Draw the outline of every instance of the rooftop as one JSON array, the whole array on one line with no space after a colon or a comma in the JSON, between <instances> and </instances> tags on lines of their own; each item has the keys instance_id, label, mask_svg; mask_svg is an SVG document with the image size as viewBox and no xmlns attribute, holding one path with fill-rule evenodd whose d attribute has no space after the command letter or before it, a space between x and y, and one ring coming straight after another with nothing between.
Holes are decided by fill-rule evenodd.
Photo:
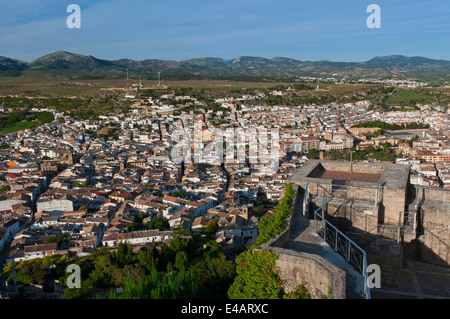
<instances>
[{"instance_id":1,"label":"rooftop","mask_svg":"<svg viewBox=\"0 0 450 319\"><path fill-rule=\"evenodd\" d=\"M353 181L370 182L376 183L380 180L381 174L369 173L359 173L339 171L330 171L324 170L326 171L320 171L314 176L308 176L313 177L325 179L329 179L333 180L333 184L348 184Z\"/></svg>"},{"instance_id":2,"label":"rooftop","mask_svg":"<svg viewBox=\"0 0 450 319\"><path fill-rule=\"evenodd\" d=\"M292 182L330 183L340 185L369 186L375 186L379 183L389 188L405 188L407 184L409 176L409 166L384 163L374 163L341 161L309 160L295 173L288 179Z\"/></svg>"}]
</instances>

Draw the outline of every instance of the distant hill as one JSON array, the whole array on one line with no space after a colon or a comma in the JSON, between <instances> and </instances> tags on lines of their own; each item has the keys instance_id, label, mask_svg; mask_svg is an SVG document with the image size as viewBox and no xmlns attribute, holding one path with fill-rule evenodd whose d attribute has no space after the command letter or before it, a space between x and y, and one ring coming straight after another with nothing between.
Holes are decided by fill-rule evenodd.
<instances>
[{"instance_id":1,"label":"distant hill","mask_svg":"<svg viewBox=\"0 0 450 319\"><path fill-rule=\"evenodd\" d=\"M100 69L104 67L110 67L114 65L113 63L109 61L96 59L95 57L76 54L70 53L63 51L57 51L57 52L44 56L28 64L31 70L45 70L49 69L66 70L75 70L73 71Z\"/></svg>"},{"instance_id":2,"label":"distant hill","mask_svg":"<svg viewBox=\"0 0 450 319\"><path fill-rule=\"evenodd\" d=\"M29 68L28 64L24 62L17 60L4 57L0 57L0 75L7 76L18 76L22 73L21 72Z\"/></svg>"},{"instance_id":3,"label":"distant hill","mask_svg":"<svg viewBox=\"0 0 450 319\"><path fill-rule=\"evenodd\" d=\"M128 70L131 77L135 78L139 76L143 79L156 79L158 71L166 79L180 80L189 79L221 79L264 80L291 80L299 76L328 77L355 79L368 78L413 78L450 80L450 61L429 59L422 57L408 57L397 55L377 57L365 62L300 61L283 57L267 58L243 56L228 60L217 58L196 58L179 62L175 61L150 59L139 61L128 59L122 59L114 61L99 59L92 56L86 56L63 51L58 51L42 57L32 62L28 63L10 58L0 57L0 76L21 76L45 78L72 79L111 78L123 78Z\"/></svg>"},{"instance_id":4,"label":"distant hill","mask_svg":"<svg viewBox=\"0 0 450 319\"><path fill-rule=\"evenodd\" d=\"M410 67L429 66L434 65L439 66L443 66L450 67L450 61L440 60L435 60L427 58L421 57L407 57L399 55L392 55L388 56L376 57L366 62L366 64L374 65L376 64L380 65L403 66Z\"/></svg>"}]
</instances>

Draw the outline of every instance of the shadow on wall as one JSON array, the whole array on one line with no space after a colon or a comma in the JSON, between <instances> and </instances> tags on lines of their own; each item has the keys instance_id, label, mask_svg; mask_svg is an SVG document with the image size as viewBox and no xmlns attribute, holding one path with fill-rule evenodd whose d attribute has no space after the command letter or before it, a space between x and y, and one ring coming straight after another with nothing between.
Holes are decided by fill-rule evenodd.
<instances>
[{"instance_id":1,"label":"shadow on wall","mask_svg":"<svg viewBox=\"0 0 450 319\"><path fill-rule=\"evenodd\" d=\"M420 237L413 240L409 243L405 245L405 258L411 259L417 261L425 263L433 264L438 266L449 267L448 262L441 257L442 253L438 254L434 251L428 247L422 242ZM436 236L430 233L426 236L433 236L432 241L439 242L442 248L443 252L448 255L449 245Z\"/></svg>"}]
</instances>

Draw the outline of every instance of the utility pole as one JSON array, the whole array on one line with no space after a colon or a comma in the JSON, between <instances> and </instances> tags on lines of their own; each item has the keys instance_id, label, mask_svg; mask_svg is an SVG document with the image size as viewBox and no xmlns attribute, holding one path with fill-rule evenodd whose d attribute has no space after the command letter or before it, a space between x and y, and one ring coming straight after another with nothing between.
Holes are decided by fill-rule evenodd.
<instances>
[{"instance_id":1,"label":"utility pole","mask_svg":"<svg viewBox=\"0 0 450 319\"><path fill-rule=\"evenodd\" d=\"M161 85L160 72L158 72L158 87L162 86Z\"/></svg>"},{"instance_id":2,"label":"utility pole","mask_svg":"<svg viewBox=\"0 0 450 319\"><path fill-rule=\"evenodd\" d=\"M129 83L129 79L128 68L126 71L126 77L127 85L127 89L128 91L130 87Z\"/></svg>"}]
</instances>

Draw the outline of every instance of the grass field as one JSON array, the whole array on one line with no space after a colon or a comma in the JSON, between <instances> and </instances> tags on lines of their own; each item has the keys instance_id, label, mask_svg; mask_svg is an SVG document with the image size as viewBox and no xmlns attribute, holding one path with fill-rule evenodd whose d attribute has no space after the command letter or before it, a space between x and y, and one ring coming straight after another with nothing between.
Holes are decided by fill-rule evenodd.
<instances>
[{"instance_id":1,"label":"grass field","mask_svg":"<svg viewBox=\"0 0 450 319\"><path fill-rule=\"evenodd\" d=\"M386 105L390 106L394 106L398 105L403 106L413 106L418 103L425 104L441 104L446 105L450 103L450 96L443 94L446 91L434 91L422 89L407 89L399 88L394 91L394 93L388 97L386 101Z\"/></svg>"},{"instance_id":2,"label":"grass field","mask_svg":"<svg viewBox=\"0 0 450 319\"><path fill-rule=\"evenodd\" d=\"M450 102L450 88L419 88L415 89L395 88L393 92L386 92L382 85L368 84L343 84L319 83L320 91L310 90L298 91L296 102L303 103L328 103L335 101L340 102L351 102L367 99L373 101L378 105L383 104L388 108L394 106L401 106L412 108L417 103L447 106ZM58 97L75 98L87 98L91 97L102 99L115 91L120 93L115 95L119 97L125 95L126 79L96 79L71 81L63 80L49 80L24 77L1 77L0 82L0 96L37 97L50 98ZM226 96L240 96L248 89L250 95L252 90L261 91L275 88L281 85L286 88L299 83L271 82L250 82L207 80L166 81L162 78L161 87L157 86L157 80L143 80L142 83L145 89L161 90L185 88L191 88L198 91L202 90L209 92L209 96L221 97ZM130 79L131 84L139 84L139 79ZM316 83L309 83L310 86L315 87Z\"/></svg>"},{"instance_id":3,"label":"grass field","mask_svg":"<svg viewBox=\"0 0 450 319\"><path fill-rule=\"evenodd\" d=\"M4 77L0 79L0 96L18 95L22 96L45 97L66 97L101 94L104 93L104 89L109 89L113 88L124 89L126 85L125 79L61 81L55 80L41 80L32 78L20 77ZM142 83L145 88L160 89L166 86L170 88L191 87L197 89L258 89L271 88L282 85L287 87L296 83L274 82L248 82L209 80L173 81L162 81L162 86L157 88L157 81L143 80ZM372 87L374 85L344 84L327 84L320 84L320 88L327 91L321 91L322 94L346 94ZM140 81L136 79L130 79L131 84L136 84Z\"/></svg>"},{"instance_id":4,"label":"grass field","mask_svg":"<svg viewBox=\"0 0 450 319\"><path fill-rule=\"evenodd\" d=\"M21 122L17 122L10 125L6 127L1 129L0 132L2 134L7 134L23 130L37 127L39 124L34 122L28 121L23 121Z\"/></svg>"}]
</instances>

